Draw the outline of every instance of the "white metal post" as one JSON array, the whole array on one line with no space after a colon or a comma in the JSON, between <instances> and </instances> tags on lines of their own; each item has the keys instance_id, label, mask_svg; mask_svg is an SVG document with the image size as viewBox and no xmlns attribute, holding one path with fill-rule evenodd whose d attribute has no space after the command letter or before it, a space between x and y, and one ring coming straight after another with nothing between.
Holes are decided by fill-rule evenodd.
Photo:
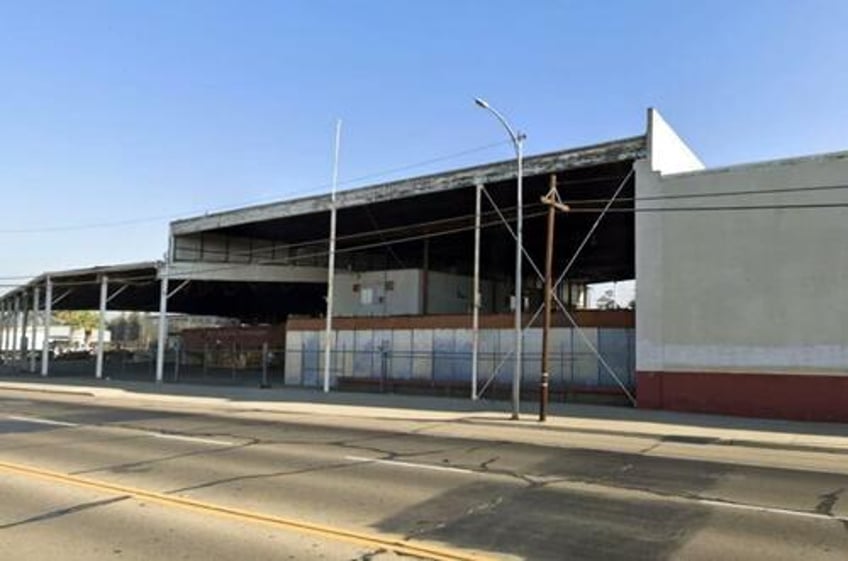
<instances>
[{"instance_id":1,"label":"white metal post","mask_svg":"<svg viewBox=\"0 0 848 561\"><path fill-rule=\"evenodd\" d=\"M164 379L164 361L166 349L167 327L168 278L168 265L166 261L162 266L160 273L160 300L157 347L155 379L157 383L162 383Z\"/></svg>"},{"instance_id":2,"label":"white metal post","mask_svg":"<svg viewBox=\"0 0 848 561\"><path fill-rule=\"evenodd\" d=\"M15 300L13 296L7 303L7 357L10 363L14 361L15 349L15 326L16 322L15 305Z\"/></svg>"},{"instance_id":3,"label":"white metal post","mask_svg":"<svg viewBox=\"0 0 848 561\"><path fill-rule=\"evenodd\" d=\"M29 356L30 362L29 366L30 372L34 374L36 371L37 361L36 346L37 334L39 303L39 290L38 286L34 286L32 290L32 306L31 339L29 346L30 351Z\"/></svg>"},{"instance_id":4,"label":"white metal post","mask_svg":"<svg viewBox=\"0 0 848 561\"><path fill-rule=\"evenodd\" d=\"M7 349L7 315L6 311L7 305L5 300L0 301L0 352L4 356Z\"/></svg>"},{"instance_id":5,"label":"white metal post","mask_svg":"<svg viewBox=\"0 0 848 561\"><path fill-rule=\"evenodd\" d=\"M11 323L10 300L3 301L3 333L2 335L3 349L7 357L11 348L10 342L11 332Z\"/></svg>"},{"instance_id":6,"label":"white metal post","mask_svg":"<svg viewBox=\"0 0 848 561\"><path fill-rule=\"evenodd\" d=\"M18 337L20 302L20 295L15 295L13 303L12 330L12 358L11 360L13 364L17 363L19 356L20 341Z\"/></svg>"},{"instance_id":7,"label":"white metal post","mask_svg":"<svg viewBox=\"0 0 848 561\"><path fill-rule=\"evenodd\" d=\"M10 300L4 300L2 307L3 330L2 335L2 346L4 353L4 358L8 357L10 349L11 322L10 321Z\"/></svg>"},{"instance_id":8,"label":"white metal post","mask_svg":"<svg viewBox=\"0 0 848 561\"><path fill-rule=\"evenodd\" d=\"M96 362L95 377L102 380L103 374L104 350L104 335L106 320L106 313L108 294L108 279L107 275L102 275L100 281L99 317Z\"/></svg>"},{"instance_id":9,"label":"white metal post","mask_svg":"<svg viewBox=\"0 0 848 561\"><path fill-rule=\"evenodd\" d=\"M29 308L26 290L21 294L21 310L20 314L21 322L21 332L19 340L19 354L20 368L23 370L27 361L29 350L29 342L27 338L27 330L29 318Z\"/></svg>"},{"instance_id":10,"label":"white metal post","mask_svg":"<svg viewBox=\"0 0 848 561\"><path fill-rule=\"evenodd\" d=\"M334 290L337 215L336 202L336 194L338 178L338 168L341 128L342 122L338 120L336 126L334 159L330 207L330 227L328 272L326 306L325 344L324 351L323 391L327 394L330 390L330 382L333 339L332 327Z\"/></svg>"},{"instance_id":11,"label":"white metal post","mask_svg":"<svg viewBox=\"0 0 848 561\"><path fill-rule=\"evenodd\" d=\"M8 357L11 350L11 300L5 300L3 308L3 348L7 357Z\"/></svg>"},{"instance_id":12,"label":"white metal post","mask_svg":"<svg viewBox=\"0 0 848 561\"><path fill-rule=\"evenodd\" d=\"M43 324L44 322L44 332L42 354L41 375L46 377L49 373L50 339L50 331L52 320L53 286L52 279L48 276L46 279L44 311Z\"/></svg>"},{"instance_id":13,"label":"white metal post","mask_svg":"<svg viewBox=\"0 0 848 561\"><path fill-rule=\"evenodd\" d=\"M7 358L12 348L11 341L11 329L12 325L11 300L6 300L4 303L4 329L3 338L4 348Z\"/></svg>"},{"instance_id":14,"label":"white metal post","mask_svg":"<svg viewBox=\"0 0 848 561\"><path fill-rule=\"evenodd\" d=\"M513 419L518 419L520 408L520 388L522 376L522 337L523 325L522 320L523 298L522 289L523 233L523 139L522 135L517 135L516 140L517 164L518 168L517 187L517 209L515 283L515 365L513 377L512 397Z\"/></svg>"},{"instance_id":15,"label":"white metal post","mask_svg":"<svg viewBox=\"0 0 848 561\"><path fill-rule=\"evenodd\" d=\"M512 419L518 419L520 411L520 392L522 361L522 333L523 329L522 320L523 301L522 292L523 228L523 143L525 135L514 130L504 116L483 99L475 97L475 103L480 107L492 113L507 131L515 149L517 161L516 236L515 291L514 299L515 317L515 366L513 374L512 391Z\"/></svg>"},{"instance_id":16,"label":"white metal post","mask_svg":"<svg viewBox=\"0 0 848 561\"><path fill-rule=\"evenodd\" d=\"M480 286L480 247L481 225L481 211L482 193L483 185L480 183L475 183L475 220L473 278L472 345L471 395L472 400L478 399L479 337L479 315L481 303Z\"/></svg>"},{"instance_id":17,"label":"white metal post","mask_svg":"<svg viewBox=\"0 0 848 561\"><path fill-rule=\"evenodd\" d=\"M2 339L4 355L8 358L11 348L10 342L11 332L11 322L10 301L6 300L3 303L3 328Z\"/></svg>"}]
</instances>

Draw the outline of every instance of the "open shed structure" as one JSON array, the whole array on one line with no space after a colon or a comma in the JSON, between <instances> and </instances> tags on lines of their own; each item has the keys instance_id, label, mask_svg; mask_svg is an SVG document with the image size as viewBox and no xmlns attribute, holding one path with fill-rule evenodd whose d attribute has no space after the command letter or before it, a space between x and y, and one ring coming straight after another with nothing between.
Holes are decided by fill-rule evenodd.
<instances>
[{"instance_id":1,"label":"open shed structure","mask_svg":"<svg viewBox=\"0 0 848 561\"><path fill-rule=\"evenodd\" d=\"M473 288L475 279L481 284L477 311L484 316L480 329L493 331L479 343L491 351L478 360L492 362L490 370L509 376L509 365L498 364L511 351L499 332L508 330L514 278L515 241L512 230L516 214L516 160L510 160L340 192L336 200L338 223L336 242L336 315L361 318L357 325L360 348L368 322L392 316L397 327L429 339L426 351L394 336L368 342L371 354L384 361L386 340L401 347L394 354L422 354L421 360L410 358L409 367L377 365L378 375L409 379L423 376L420 364L428 354L429 376L434 379L449 371L443 385L468 385ZM319 339L316 324L326 312L331 198L323 195L196 217L171 223L167 261L45 274L0 298L0 307L13 313L16 309L81 309L158 311L160 317L157 380L163 380L168 312L234 317L246 324L289 324L294 327L286 351L286 382L311 385L317 376ZM631 209L634 190L633 163L647 155L647 137L643 135L525 158L524 165L525 306L536 307L542 300L542 286L533 267L544 262L546 213L541 201L554 177L564 198L588 208L559 217L556 258L557 269L565 266L587 242L590 249L577 255L558 294L573 307L583 298L588 283L633 279L635 264L633 212L609 214L601 228L594 228L599 208L616 193ZM363 372L361 350L350 345L335 358L333 383L352 378L373 378L374 372ZM631 330L623 368L632 372L632 314L611 326L591 321L587 328L608 327ZM531 342L538 338L538 319L526 316ZM53 291L50 307L35 302L35 296L48 290ZM341 348L350 334L336 333ZM536 373L531 351L527 370ZM447 343L443 330L455 330ZM599 379L598 365L589 367ZM46 354L40 370L47 372Z\"/></svg>"},{"instance_id":2,"label":"open shed structure","mask_svg":"<svg viewBox=\"0 0 848 561\"><path fill-rule=\"evenodd\" d=\"M570 212L558 215L554 249L555 294L564 313L553 325L554 382L563 392L588 387L627 395L643 407L817 420L848 420L848 291L848 153L836 153L708 170L656 111L650 109L644 135L525 158L523 263L524 390L534 388L540 370L538 309L545 292L538 276L545 250L545 209L540 201L554 179ZM168 312L235 317L244 324L285 324L284 383L317 386L329 363L333 384L400 389L478 390L474 373L482 373L480 391L495 391L510 372L514 271L517 168L514 159L340 192L334 203L328 194L179 220L171 224L165 261L44 274L0 297L3 355L21 357L34 314L64 309L112 309L160 311L156 379L163 381ZM636 309L600 313L581 310L587 284L631 279L636 279ZM333 297L335 322L329 339L324 336L332 208L338 219ZM324 358L328 340L332 349L329 362ZM30 352L32 369L39 358Z\"/></svg>"},{"instance_id":3,"label":"open shed structure","mask_svg":"<svg viewBox=\"0 0 848 561\"><path fill-rule=\"evenodd\" d=\"M476 394L476 373L480 363L485 384L505 385L514 367L506 360L514 349L509 340L509 315L514 308L514 259L516 244L512 229L516 219L516 164L515 159L341 192L334 202L328 194L172 222L168 268L169 279L266 282L285 285L297 297L268 302L261 314L244 318L267 323L293 318L287 325L286 381L316 386L328 360L331 384L455 388ZM647 139L645 135L530 157L524 161L524 308L528 352L523 363L527 389L534 388L539 374L540 321L534 311L543 300L543 285L538 273L544 262L547 211L541 200L554 180L575 211L559 216L554 267L558 272L569 266L567 279L559 286L560 299L572 308L584 297L586 284L633 279L635 267L633 197L634 187L633 163L647 156ZM575 341L568 321L558 323L560 339L568 337L568 358L559 357L560 386L601 387L619 392L632 383L632 314L623 313L616 325L591 324L580 326L595 330L586 342ZM327 343L319 319L326 313L331 210L334 203L337 215L333 316L359 318L355 327L334 329L329 360L321 353ZM590 365L573 364L576 346L581 354L598 354L600 328L616 329L605 336L615 348L620 375L603 359ZM597 228L602 209L613 197L620 198L619 212L609 213ZM482 325L473 321L475 308L485 317ZM391 328L385 327L385 317L393 317Z\"/></svg>"},{"instance_id":4,"label":"open shed structure","mask_svg":"<svg viewBox=\"0 0 848 561\"><path fill-rule=\"evenodd\" d=\"M341 192L338 196L337 270L359 272L412 268L472 276L473 272L476 188L483 184L488 192L483 201L480 263L483 277L512 282L513 266L504 256L514 251L514 240L497 215L501 212L509 223L515 217L515 160L486 165ZM297 297L267 302L255 319L269 322L292 314L315 315L324 313L331 201L328 194L176 221L171 225L170 278L227 282L244 281L284 283L299 291ZM634 161L646 155L646 138L639 136L618 141L531 157L525 160L525 245L530 259L543 263L545 236L545 215L540 199L547 192L551 175L556 176L562 193L571 201L587 200L601 206L627 180L620 196L633 200L633 181L630 173ZM573 268L573 277L583 283L634 278L633 213L612 215L592 240L592 251L581 254ZM561 266L570 258L595 219L596 211L562 216L557 246L557 261ZM317 285L318 290L310 294L303 285ZM423 300L429 300L425 283Z\"/></svg>"}]
</instances>

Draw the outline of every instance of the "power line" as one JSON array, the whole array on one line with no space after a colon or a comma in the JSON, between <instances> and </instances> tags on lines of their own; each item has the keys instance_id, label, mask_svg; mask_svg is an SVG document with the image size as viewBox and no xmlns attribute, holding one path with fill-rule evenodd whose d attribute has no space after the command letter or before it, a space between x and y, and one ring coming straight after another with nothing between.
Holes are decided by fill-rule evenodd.
<instances>
[{"instance_id":1,"label":"power line","mask_svg":"<svg viewBox=\"0 0 848 561\"><path fill-rule=\"evenodd\" d=\"M761 205L736 205L685 207L630 208L612 207L607 212L620 214L625 213L704 212L756 211L761 210L802 210L825 209L848 209L848 202L842 203L781 204ZM348 253L454 234L473 230L474 225L465 225L439 231L413 235L370 243L345 247L337 250L338 253ZM281 263L288 264L329 255L325 250L312 253L288 257L282 260L267 260L259 263L272 265ZM461 219L453 218L384 229L386 231L409 230L416 227ZM202 269L206 272L214 272L242 267L248 263L237 263ZM602 207L594 208L572 208L569 213L589 214L604 212ZM43 274L0 277L0 280L34 279ZM64 282L58 280L53 284L65 286L93 284L97 281ZM499 219L480 224L482 228L488 228L503 222ZM528 213L525 218L530 219L544 216L546 212ZM364 233L351 235L351 237L373 236L378 231L370 231ZM250 250L254 253L266 252L272 249L267 247ZM300 244L300 248L317 242ZM493 211L485 213L491 215Z\"/></svg>"},{"instance_id":2,"label":"power line","mask_svg":"<svg viewBox=\"0 0 848 561\"><path fill-rule=\"evenodd\" d=\"M617 197L615 204L637 201L653 201L695 198L739 196L754 194L766 194L843 189L848 188L848 184L834 186L819 186L808 188L784 188L759 191L732 191L690 194L675 194L664 196L632 197ZM693 207L663 207L653 208L611 207L610 212L659 212L670 211L743 210L759 210L789 208L836 208L845 203L789 203L781 205L760 205ZM388 233L473 219L475 214L469 213L435 220L365 231L339 236L336 240L345 241L364 237L381 236ZM298 249L324 242L324 237L291 244L279 244L237 252L230 255L247 256L279 249ZM608 203L610 199L585 199L564 201L572 207L571 213L600 213L604 208L586 207L579 206L585 204ZM540 207L540 202L522 205L526 209ZM509 214L515 210L515 206L501 208L504 212ZM497 211L483 211L482 216L493 215ZM582 183L582 181L576 181L572 183ZM614 179L622 180L620 176Z\"/></svg>"},{"instance_id":3,"label":"power line","mask_svg":"<svg viewBox=\"0 0 848 561\"><path fill-rule=\"evenodd\" d=\"M705 211L795 209L828 208L848 208L848 202L833 204L789 205L769 205L698 207L637 209L629 208L610 208L606 212L624 212L629 213L646 212ZM348 253L444 236L470 231L474 229L473 224L438 231L401 237L337 249L337 253ZM281 264L291 264L299 261L328 256L328 251L317 251L312 253L289 257L281 261L270 260L259 263L268 265ZM242 267L246 263L237 263L208 268L204 268L202 272L215 272ZM573 209L569 212L594 213L601 213L605 209L599 208ZM481 224L481 229L501 225L503 221L499 218ZM531 219L546 216L547 210L525 215L526 219Z\"/></svg>"},{"instance_id":4,"label":"power line","mask_svg":"<svg viewBox=\"0 0 848 561\"><path fill-rule=\"evenodd\" d=\"M723 205L679 207L628 208L616 207L610 208L608 212L627 213L635 213L692 212L718 212L741 211L772 210L800 210L823 209L843 209L848 208L848 202L841 203L808 203L753 205ZM602 208L590 208L571 208L570 213L592 213L601 212Z\"/></svg>"},{"instance_id":5,"label":"power line","mask_svg":"<svg viewBox=\"0 0 848 561\"><path fill-rule=\"evenodd\" d=\"M758 189L723 191L702 193L679 193L634 197L618 197L616 201L625 202L660 201L664 200L687 199L760 195L815 192L848 189L848 185L844 184L837 185L824 185L805 187L795 187L764 189ZM590 199L566 200L563 202L570 205L606 203L609 199L604 198L602 199Z\"/></svg>"},{"instance_id":6,"label":"power line","mask_svg":"<svg viewBox=\"0 0 848 561\"><path fill-rule=\"evenodd\" d=\"M48 226L14 229L0 229L0 234L49 233L127 226L164 220L178 219L187 215L203 212L219 212L239 206L251 206L279 201L277 198L243 201L202 210L197 209L178 213L121 220L72 225ZM848 189L847 184L804 187L796 187L765 189L756 189L701 193L681 193L636 197L620 197L618 201L627 202L650 201L740 196L759 196L773 194L828 191ZM505 141L483 145L454 153L341 181L341 185L348 185L371 179L382 177L487 150L508 143ZM321 185L313 188L287 193L288 198L323 192L329 185ZM593 199L564 200L564 204L575 205L606 203L608 199L597 198ZM602 182L610 178L597 177L578 180L565 180L563 184L577 184Z\"/></svg>"},{"instance_id":7,"label":"power line","mask_svg":"<svg viewBox=\"0 0 848 561\"><path fill-rule=\"evenodd\" d=\"M207 212L218 212L240 206L252 206L279 201L279 197L271 199L257 199L250 201L244 201L203 209L196 209L179 213L102 222L72 225L44 226L33 228L7 229L0 229L0 234L45 233L86 230L92 229L120 227L163 220L172 220L189 215ZM342 185L354 184L365 180L393 175L399 172L422 167L476 153L509 143L505 141L500 141L421 161L353 178L338 183ZM319 193L329 188L329 184L323 184L315 187L286 193L286 198L291 198Z\"/></svg>"},{"instance_id":8,"label":"power line","mask_svg":"<svg viewBox=\"0 0 848 561\"><path fill-rule=\"evenodd\" d=\"M347 253L421 240L435 237L439 237L472 230L474 225L457 227L430 233L412 235L393 239L380 241L337 249L336 253ZM301 261L324 257L329 255L329 251L316 251L316 252L286 258L283 264L289 265ZM236 269L249 264L247 263L230 263L201 269L203 273L218 272ZM89 281L63 281L56 279L53 283L53 287L64 286L74 286L93 285L99 282L95 280ZM481 223L481 228L487 228L501 224L501 219ZM267 260L258 264L271 265L282 264L278 260ZM527 219L543 215L543 212L534 214L526 215ZM34 275L26 278L36 278L42 275ZM120 282L120 279L115 279L115 282Z\"/></svg>"},{"instance_id":9,"label":"power line","mask_svg":"<svg viewBox=\"0 0 848 561\"><path fill-rule=\"evenodd\" d=\"M642 207L638 208L614 206L607 211L613 213L714 212L773 210L800 210L848 208L848 202L838 203L796 203L749 205L725 205L670 207ZM697 198L722 197L828 191L847 189L848 185L819 185L821 186L779 188L760 190L740 190L689 194L681 193L655 196L619 198L615 204L624 202L657 201ZM366 237L383 236L389 233L427 227L434 227L446 224L470 220L474 215L470 213L435 220L365 231L339 236L337 240L348 241ZM340 252L348 252L401 243L471 230L474 226L470 225L449 229L441 232L420 234L363 245L344 248ZM325 242L326 237L301 242L260 247L230 254L236 256L250 256L280 249L295 250ZM570 213L581 214L601 213L604 209L600 207L585 207L580 205L602 202L607 203L609 199L584 199L567 201L571 208ZM0 281L27 280L41 276L41 274L30 275L0 276ZM321 252L304 255L287 257L284 261L291 262L327 255ZM505 212L509 213L515 210L515 206L503 208ZM523 207L531 209L541 205L534 203ZM491 216L496 211L484 211L483 216ZM531 219L542 214L530 214L526 217ZM224 268L238 267L244 264L235 264ZM495 221L486 225L488 226L499 223ZM584 182L576 179L574 184ZM595 182L592 178L585 182Z\"/></svg>"}]
</instances>

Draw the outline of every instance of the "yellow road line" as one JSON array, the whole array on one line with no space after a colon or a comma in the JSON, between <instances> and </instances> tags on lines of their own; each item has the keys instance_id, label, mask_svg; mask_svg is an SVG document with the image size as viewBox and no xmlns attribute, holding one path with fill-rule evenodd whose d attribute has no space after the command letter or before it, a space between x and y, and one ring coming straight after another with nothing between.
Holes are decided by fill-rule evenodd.
<instances>
[{"instance_id":1,"label":"yellow road line","mask_svg":"<svg viewBox=\"0 0 848 561\"><path fill-rule=\"evenodd\" d=\"M401 554L439 561L488 561L492 559L473 552L467 552L428 545L411 543L398 536L364 533L293 519L239 509L146 490L52 471L26 465L0 462L0 470L15 474L47 480L109 493L128 496L167 506L244 521L260 523L338 541L342 541L373 548L380 548Z\"/></svg>"}]
</instances>

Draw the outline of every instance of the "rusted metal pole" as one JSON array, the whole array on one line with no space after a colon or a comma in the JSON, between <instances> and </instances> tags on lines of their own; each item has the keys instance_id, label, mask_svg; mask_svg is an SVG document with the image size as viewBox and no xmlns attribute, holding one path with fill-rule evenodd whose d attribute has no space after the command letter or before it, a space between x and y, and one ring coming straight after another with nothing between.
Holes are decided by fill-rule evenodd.
<instances>
[{"instance_id":1,"label":"rusted metal pole","mask_svg":"<svg viewBox=\"0 0 848 561\"><path fill-rule=\"evenodd\" d=\"M550 190L547 199L549 199L548 206L546 252L545 269L544 304L544 318L542 342L542 349L539 406L539 422L545 421L549 396L549 359L551 316L552 308L551 303L554 235L556 207L554 201L556 190L556 174L551 174L550 179Z\"/></svg>"},{"instance_id":2,"label":"rusted metal pole","mask_svg":"<svg viewBox=\"0 0 848 561\"><path fill-rule=\"evenodd\" d=\"M555 221L555 211L569 212L570 208L561 202L557 189L556 174L551 174L550 179L550 188L548 194L541 198L541 202L548 206L548 216L546 248L544 302L544 315L539 404L539 422L546 421L546 416L549 394L549 362L550 336L553 290L553 281L552 277Z\"/></svg>"}]
</instances>

